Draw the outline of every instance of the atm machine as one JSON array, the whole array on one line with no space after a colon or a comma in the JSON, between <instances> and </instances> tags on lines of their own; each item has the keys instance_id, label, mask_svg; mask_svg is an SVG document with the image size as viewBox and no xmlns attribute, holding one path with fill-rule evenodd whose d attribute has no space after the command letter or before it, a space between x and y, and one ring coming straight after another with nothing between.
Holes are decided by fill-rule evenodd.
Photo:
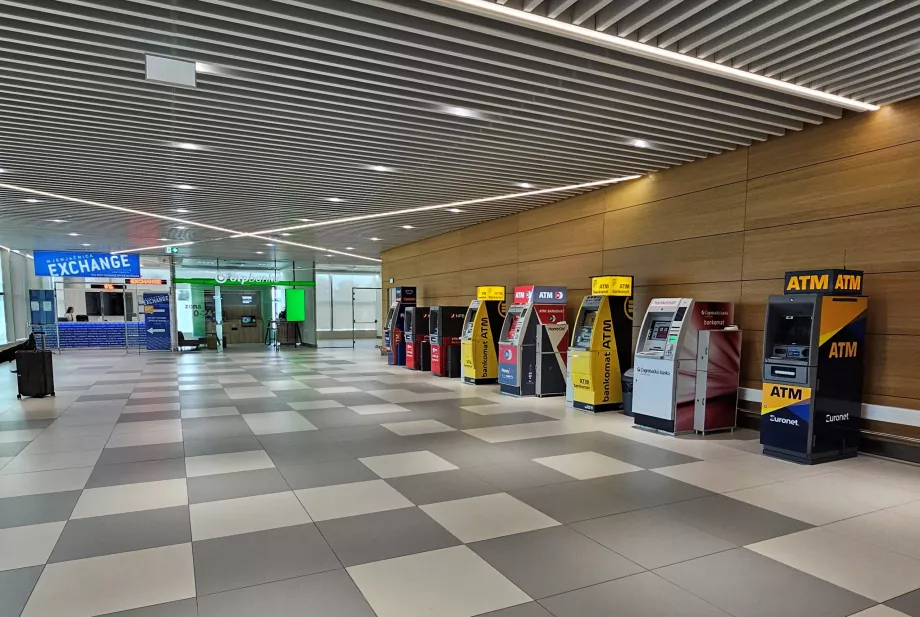
<instances>
[{"instance_id":1,"label":"atm machine","mask_svg":"<svg viewBox=\"0 0 920 617\"><path fill-rule=\"evenodd\" d=\"M461 342L462 379L465 383L474 384L496 383L498 375L497 343L505 312L505 288L501 286L477 286L477 299L472 302L467 310L462 329Z\"/></svg>"},{"instance_id":2,"label":"atm machine","mask_svg":"<svg viewBox=\"0 0 920 617\"><path fill-rule=\"evenodd\" d=\"M856 456L859 442L859 425L862 408L863 366L868 300L862 293L863 272L848 270L821 270L785 273L785 295L771 295L768 300L764 333L762 375L761 444L765 455L805 464L815 464Z\"/></svg>"},{"instance_id":3,"label":"atm machine","mask_svg":"<svg viewBox=\"0 0 920 617\"><path fill-rule=\"evenodd\" d=\"M431 346L430 357L431 370L433 375L459 378L461 374L461 362L460 339L462 333L466 307L454 306L435 306L430 308L429 317L429 338Z\"/></svg>"},{"instance_id":4,"label":"atm machine","mask_svg":"<svg viewBox=\"0 0 920 617\"><path fill-rule=\"evenodd\" d=\"M417 299L416 287L395 287L395 298L388 310L384 334L384 345L387 355L387 364L392 365L406 365L406 350L404 317L406 308L416 305Z\"/></svg>"},{"instance_id":5,"label":"atm machine","mask_svg":"<svg viewBox=\"0 0 920 617\"><path fill-rule=\"evenodd\" d=\"M573 408L592 412L623 411L622 374L632 366L632 355L631 351L633 298L632 291L633 280L631 276L603 276L592 278L592 295L585 297L578 312L568 356Z\"/></svg>"},{"instance_id":6,"label":"atm machine","mask_svg":"<svg viewBox=\"0 0 920 617\"><path fill-rule=\"evenodd\" d=\"M506 314L499 340L498 378L501 393L516 396L555 396L564 395L566 390L566 357L568 346L568 326L565 321L567 292L565 287L520 286L514 288L514 299Z\"/></svg>"},{"instance_id":7,"label":"atm machine","mask_svg":"<svg viewBox=\"0 0 920 617\"><path fill-rule=\"evenodd\" d=\"M741 333L733 324L735 306L730 302L697 302L691 298L656 298L651 301L639 331L635 357L633 403L634 423L636 427L674 434L697 431L704 432L735 428L740 367Z\"/></svg>"},{"instance_id":8,"label":"atm machine","mask_svg":"<svg viewBox=\"0 0 920 617\"><path fill-rule=\"evenodd\" d=\"M408 306L405 312L406 368L412 370L429 371L430 365L429 316L431 307L417 306Z\"/></svg>"}]
</instances>

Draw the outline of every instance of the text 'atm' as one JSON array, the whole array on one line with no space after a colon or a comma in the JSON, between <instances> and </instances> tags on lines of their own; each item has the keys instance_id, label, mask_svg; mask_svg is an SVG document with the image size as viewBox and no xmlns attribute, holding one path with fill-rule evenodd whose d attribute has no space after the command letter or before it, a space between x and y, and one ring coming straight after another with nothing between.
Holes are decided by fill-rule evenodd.
<instances>
[{"instance_id":1,"label":"text 'atm'","mask_svg":"<svg viewBox=\"0 0 920 617\"><path fill-rule=\"evenodd\" d=\"M498 377L497 350L498 339L505 311L505 288L501 286L477 286L477 299L470 304L465 316L461 338L461 359L463 367L462 378L465 383L476 384L496 383Z\"/></svg>"},{"instance_id":2,"label":"text 'atm'","mask_svg":"<svg viewBox=\"0 0 920 617\"><path fill-rule=\"evenodd\" d=\"M631 276L602 276L592 278L592 295L584 297L575 322L568 357L573 407L590 412L623 411L622 373L630 368L632 363L631 345L633 300L632 295L633 280Z\"/></svg>"},{"instance_id":3,"label":"text 'atm'","mask_svg":"<svg viewBox=\"0 0 920 617\"><path fill-rule=\"evenodd\" d=\"M635 426L673 434L697 431L703 432L734 428L736 423L738 390L740 370L741 332L733 325L734 305L730 302L698 302L691 298L656 298L651 301L639 331L634 365L633 408Z\"/></svg>"},{"instance_id":4,"label":"text 'atm'","mask_svg":"<svg viewBox=\"0 0 920 617\"><path fill-rule=\"evenodd\" d=\"M847 270L822 270L785 273L785 295L772 295L768 298L763 346L762 404L760 434L764 454L800 463L813 464L856 456L859 442L859 425L862 407L863 363L865 350L868 298L862 295L863 272Z\"/></svg>"},{"instance_id":5,"label":"text 'atm'","mask_svg":"<svg viewBox=\"0 0 920 617\"><path fill-rule=\"evenodd\" d=\"M416 306L407 307L405 314L406 362L406 369L424 371L430 370L430 357L429 324L430 307Z\"/></svg>"},{"instance_id":6,"label":"text 'atm'","mask_svg":"<svg viewBox=\"0 0 920 617\"><path fill-rule=\"evenodd\" d=\"M501 393L516 396L551 396L564 395L566 388L566 357L568 346L568 326L565 321L567 291L565 287L520 286L514 288L514 299L505 316L499 341L498 378Z\"/></svg>"},{"instance_id":7,"label":"text 'atm'","mask_svg":"<svg viewBox=\"0 0 920 617\"><path fill-rule=\"evenodd\" d=\"M388 310L384 335L384 345L387 355L387 364L392 365L405 365L406 361L405 320L405 310L410 306L416 305L417 295L415 287L395 287L395 297Z\"/></svg>"},{"instance_id":8,"label":"text 'atm'","mask_svg":"<svg viewBox=\"0 0 920 617\"><path fill-rule=\"evenodd\" d=\"M435 306L430 308L429 317L429 338L431 346L431 374L438 376L461 377L461 358L460 343L464 320L467 307L453 306Z\"/></svg>"}]
</instances>

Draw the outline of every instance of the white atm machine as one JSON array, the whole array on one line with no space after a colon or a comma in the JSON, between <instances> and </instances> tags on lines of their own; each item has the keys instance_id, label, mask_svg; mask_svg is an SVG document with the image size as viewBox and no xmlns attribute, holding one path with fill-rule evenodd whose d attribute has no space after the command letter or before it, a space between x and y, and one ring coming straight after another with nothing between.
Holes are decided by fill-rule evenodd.
<instances>
[{"instance_id":1,"label":"white atm machine","mask_svg":"<svg viewBox=\"0 0 920 617\"><path fill-rule=\"evenodd\" d=\"M703 432L734 428L737 410L737 395L740 365L741 332L732 324L734 316L732 302L697 302L691 298L657 298L650 303L639 332L634 363L633 410L635 426L672 434L696 431Z\"/></svg>"}]
</instances>

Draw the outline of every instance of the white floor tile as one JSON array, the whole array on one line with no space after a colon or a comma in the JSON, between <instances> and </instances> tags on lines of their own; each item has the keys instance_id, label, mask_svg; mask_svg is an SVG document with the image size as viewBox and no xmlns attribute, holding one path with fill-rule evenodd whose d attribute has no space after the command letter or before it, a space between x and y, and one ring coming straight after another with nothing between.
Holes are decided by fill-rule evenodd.
<instances>
[{"instance_id":1,"label":"white floor tile","mask_svg":"<svg viewBox=\"0 0 920 617\"><path fill-rule=\"evenodd\" d=\"M271 468L275 466L268 454L262 450L248 451L189 457L185 458L187 477L196 477Z\"/></svg>"},{"instance_id":2,"label":"white floor tile","mask_svg":"<svg viewBox=\"0 0 920 617\"><path fill-rule=\"evenodd\" d=\"M713 459L713 463L723 467L737 471L766 477L776 481L783 481L828 473L834 471L823 465L802 465L766 456L760 453L740 453L736 456ZM757 447L761 447L758 442Z\"/></svg>"},{"instance_id":3,"label":"white floor tile","mask_svg":"<svg viewBox=\"0 0 920 617\"><path fill-rule=\"evenodd\" d=\"M85 489L81 495L71 516L72 519L77 519L187 505L188 503L186 479L177 479L119 485L89 489Z\"/></svg>"},{"instance_id":4,"label":"white floor tile","mask_svg":"<svg viewBox=\"0 0 920 617\"><path fill-rule=\"evenodd\" d=\"M3 470L8 463L13 460L14 457L0 457L0 470Z\"/></svg>"},{"instance_id":5,"label":"white floor tile","mask_svg":"<svg viewBox=\"0 0 920 617\"><path fill-rule=\"evenodd\" d=\"M96 449L104 447L109 438L108 435L99 435L87 437L72 437L50 436L42 435L27 446L21 453L26 455L45 454L60 452L82 451Z\"/></svg>"},{"instance_id":6,"label":"white floor tile","mask_svg":"<svg viewBox=\"0 0 920 617\"><path fill-rule=\"evenodd\" d=\"M910 617L904 613L880 604L876 606L854 614L849 617Z\"/></svg>"},{"instance_id":7,"label":"white floor tile","mask_svg":"<svg viewBox=\"0 0 920 617\"><path fill-rule=\"evenodd\" d=\"M112 434L114 436L137 433L152 432L177 431L181 431L182 424L180 419L172 419L170 420L160 420L132 422L123 422L116 425Z\"/></svg>"},{"instance_id":8,"label":"white floor tile","mask_svg":"<svg viewBox=\"0 0 920 617\"><path fill-rule=\"evenodd\" d=\"M579 453L537 458L533 461L577 479L582 480L639 471L643 468L594 452L589 451Z\"/></svg>"},{"instance_id":9,"label":"white floor tile","mask_svg":"<svg viewBox=\"0 0 920 617\"><path fill-rule=\"evenodd\" d=\"M383 480L368 481L299 490L295 491L296 496L302 503L313 520L320 521L408 507L413 507L412 503Z\"/></svg>"},{"instance_id":10,"label":"white floor tile","mask_svg":"<svg viewBox=\"0 0 920 617\"><path fill-rule=\"evenodd\" d=\"M190 505L190 515L192 538L197 541L309 523L311 519L293 492L285 492L194 504Z\"/></svg>"},{"instance_id":11,"label":"white floor tile","mask_svg":"<svg viewBox=\"0 0 920 617\"><path fill-rule=\"evenodd\" d=\"M410 411L406 408L395 404L385 403L387 404L375 404L363 405L348 407L353 411L361 415L372 415L405 412Z\"/></svg>"},{"instance_id":12,"label":"white floor tile","mask_svg":"<svg viewBox=\"0 0 920 617\"><path fill-rule=\"evenodd\" d=\"M428 419L430 420L424 420L390 423L385 423L381 425L394 433L403 436L424 434L456 431L457 429L437 421Z\"/></svg>"},{"instance_id":13,"label":"white floor tile","mask_svg":"<svg viewBox=\"0 0 920 617\"><path fill-rule=\"evenodd\" d=\"M559 525L560 523L506 493L493 494L420 506L421 509L463 542L467 543L536 530Z\"/></svg>"},{"instance_id":14,"label":"white floor tile","mask_svg":"<svg viewBox=\"0 0 920 617\"><path fill-rule=\"evenodd\" d=\"M62 438L60 439L90 437L108 437L115 428L116 420L103 424L71 425L66 422L67 418L66 413L45 430L41 437L42 441Z\"/></svg>"},{"instance_id":15,"label":"white floor tile","mask_svg":"<svg viewBox=\"0 0 920 617\"><path fill-rule=\"evenodd\" d=\"M147 404L126 406L123 412L127 414L148 413L153 412L172 411L176 411L180 409L180 403L155 403L153 404Z\"/></svg>"},{"instance_id":16,"label":"white floor tile","mask_svg":"<svg viewBox=\"0 0 920 617\"><path fill-rule=\"evenodd\" d=\"M701 461L690 463L670 466L651 470L657 473L714 492L722 493L774 483L775 480L765 477L722 466L710 461Z\"/></svg>"},{"instance_id":17,"label":"white floor tile","mask_svg":"<svg viewBox=\"0 0 920 617\"><path fill-rule=\"evenodd\" d=\"M134 382L129 383L115 384L99 384L91 386L87 391L87 394L92 395L117 394L130 394L133 390L135 386Z\"/></svg>"},{"instance_id":18,"label":"white floor tile","mask_svg":"<svg viewBox=\"0 0 920 617\"><path fill-rule=\"evenodd\" d=\"M277 396L266 388L261 386L251 386L249 387L226 387L225 391L231 400L239 400L257 398L271 398Z\"/></svg>"},{"instance_id":19,"label":"white floor tile","mask_svg":"<svg viewBox=\"0 0 920 617\"><path fill-rule=\"evenodd\" d=\"M191 544L179 544L169 546L52 564L45 568L21 617L88 617L195 597L196 592Z\"/></svg>"},{"instance_id":20,"label":"white floor tile","mask_svg":"<svg viewBox=\"0 0 920 617\"><path fill-rule=\"evenodd\" d=\"M107 448L131 447L133 446L150 445L166 443L177 443L182 441L182 430L174 431L163 431L132 433L111 436L105 446Z\"/></svg>"},{"instance_id":21,"label":"white floor tile","mask_svg":"<svg viewBox=\"0 0 920 617\"><path fill-rule=\"evenodd\" d=\"M196 418L217 417L224 416L239 415L239 412L237 408L232 406L226 406L222 407L205 408L193 409L184 409L180 412L183 419Z\"/></svg>"},{"instance_id":22,"label":"white floor tile","mask_svg":"<svg viewBox=\"0 0 920 617\"><path fill-rule=\"evenodd\" d=\"M177 386L180 392L211 390L222 390L223 386L218 383L184 383Z\"/></svg>"},{"instance_id":23,"label":"white floor tile","mask_svg":"<svg viewBox=\"0 0 920 617\"><path fill-rule=\"evenodd\" d=\"M35 525L15 527L0 530L0 571L36 566L45 564L53 549L66 523L62 521Z\"/></svg>"},{"instance_id":24,"label":"white floor tile","mask_svg":"<svg viewBox=\"0 0 920 617\"><path fill-rule=\"evenodd\" d=\"M309 401L289 402L288 405L296 410L302 411L307 410L315 410L345 407L340 403L333 400L318 400L316 401Z\"/></svg>"},{"instance_id":25,"label":"white floor tile","mask_svg":"<svg viewBox=\"0 0 920 617\"><path fill-rule=\"evenodd\" d=\"M0 474L25 473L77 468L94 467L101 453L101 448L96 450L29 455L19 455L0 470Z\"/></svg>"},{"instance_id":26,"label":"white floor tile","mask_svg":"<svg viewBox=\"0 0 920 617\"><path fill-rule=\"evenodd\" d=\"M391 403L410 403L454 399L459 398L463 395L457 392L443 392L417 393L402 389L384 389L380 390L370 390L366 392ZM400 382L404 382L406 379L400 376Z\"/></svg>"},{"instance_id":27,"label":"white floor tile","mask_svg":"<svg viewBox=\"0 0 920 617\"><path fill-rule=\"evenodd\" d=\"M373 609L379 617L469 617L528 602L532 599L466 546L457 546L348 568L348 572Z\"/></svg>"},{"instance_id":28,"label":"white floor tile","mask_svg":"<svg viewBox=\"0 0 920 617\"><path fill-rule=\"evenodd\" d=\"M915 518L920 518L920 501L916 501L890 508L889 511L903 516L907 516Z\"/></svg>"},{"instance_id":29,"label":"white floor tile","mask_svg":"<svg viewBox=\"0 0 920 617\"><path fill-rule=\"evenodd\" d=\"M255 435L262 435L317 430L317 428L305 418L295 411L278 411L249 414L243 414L243 418Z\"/></svg>"},{"instance_id":30,"label":"white floor tile","mask_svg":"<svg viewBox=\"0 0 920 617\"><path fill-rule=\"evenodd\" d=\"M158 390L144 391L135 391L130 394L130 399L147 399L154 398L175 397L179 395L178 389L156 389Z\"/></svg>"},{"instance_id":31,"label":"white floor tile","mask_svg":"<svg viewBox=\"0 0 920 617\"><path fill-rule=\"evenodd\" d=\"M0 431L0 444L13 443L29 442L40 435L43 429L32 429L28 430L22 430Z\"/></svg>"},{"instance_id":32,"label":"white floor tile","mask_svg":"<svg viewBox=\"0 0 920 617\"><path fill-rule=\"evenodd\" d=\"M316 391L321 394L328 394L349 393L360 392L360 390L354 387L350 386L336 386L334 387L327 387L317 388Z\"/></svg>"},{"instance_id":33,"label":"white floor tile","mask_svg":"<svg viewBox=\"0 0 920 617\"><path fill-rule=\"evenodd\" d=\"M873 545L920 560L920 525L915 518L898 514L891 510L882 510L876 512L832 523L824 527L828 530L855 538Z\"/></svg>"},{"instance_id":34,"label":"white floor tile","mask_svg":"<svg viewBox=\"0 0 920 617\"><path fill-rule=\"evenodd\" d=\"M458 469L458 467L438 456L428 451L418 451L405 453L359 458L362 463L382 478L391 478Z\"/></svg>"},{"instance_id":35,"label":"white floor tile","mask_svg":"<svg viewBox=\"0 0 920 617\"><path fill-rule=\"evenodd\" d=\"M217 378L218 383L226 385L231 387L237 384L252 383L258 383L255 377L245 374L227 374L225 375L219 375Z\"/></svg>"},{"instance_id":36,"label":"white floor tile","mask_svg":"<svg viewBox=\"0 0 920 617\"><path fill-rule=\"evenodd\" d=\"M920 561L868 544L857 539L820 528L816 528L749 545L748 549L876 601L883 602L920 588Z\"/></svg>"},{"instance_id":37,"label":"white floor tile","mask_svg":"<svg viewBox=\"0 0 920 617\"><path fill-rule=\"evenodd\" d=\"M83 489L93 470L90 466L85 468L56 470L28 473L4 475L0 475L0 498L79 490Z\"/></svg>"},{"instance_id":38,"label":"white floor tile","mask_svg":"<svg viewBox=\"0 0 920 617\"><path fill-rule=\"evenodd\" d=\"M292 379L287 380L278 380L262 381L261 384L270 390L275 391L302 390L311 389L303 383Z\"/></svg>"},{"instance_id":39,"label":"white floor tile","mask_svg":"<svg viewBox=\"0 0 920 617\"><path fill-rule=\"evenodd\" d=\"M496 443L585 432L597 430L595 425L586 423L555 421L550 421L492 427L464 430L465 433L490 443Z\"/></svg>"},{"instance_id":40,"label":"white floor tile","mask_svg":"<svg viewBox=\"0 0 920 617\"><path fill-rule=\"evenodd\" d=\"M496 415L510 413L519 413L522 409L499 403L489 403L491 404L486 404L463 406L460 407L461 409L475 413L479 415Z\"/></svg>"}]
</instances>

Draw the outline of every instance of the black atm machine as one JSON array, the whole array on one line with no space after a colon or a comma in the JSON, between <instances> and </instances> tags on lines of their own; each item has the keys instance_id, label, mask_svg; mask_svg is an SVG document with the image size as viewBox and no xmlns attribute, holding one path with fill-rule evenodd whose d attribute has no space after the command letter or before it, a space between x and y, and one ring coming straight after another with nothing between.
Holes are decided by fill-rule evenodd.
<instances>
[{"instance_id":1,"label":"black atm machine","mask_svg":"<svg viewBox=\"0 0 920 617\"><path fill-rule=\"evenodd\" d=\"M868 299L862 293L862 271L822 270L785 273L785 295L773 295L768 298L763 347L763 374L761 440L764 454L799 463L812 464L853 457L857 454L862 401L863 367Z\"/></svg>"},{"instance_id":2,"label":"black atm machine","mask_svg":"<svg viewBox=\"0 0 920 617\"><path fill-rule=\"evenodd\" d=\"M406 361L405 320L405 311L410 306L415 306L417 301L416 287L395 287L395 298L388 310L384 333L384 345L387 355L387 361L389 365L405 365Z\"/></svg>"},{"instance_id":3,"label":"black atm machine","mask_svg":"<svg viewBox=\"0 0 920 617\"><path fill-rule=\"evenodd\" d=\"M462 369L460 339L467 306L436 306L430 308L429 317L429 340L431 347L431 370L433 375L460 378Z\"/></svg>"},{"instance_id":4,"label":"black atm machine","mask_svg":"<svg viewBox=\"0 0 920 617\"><path fill-rule=\"evenodd\" d=\"M431 367L431 350L429 338L429 323L430 307L418 306L410 306L405 310L406 368L413 370L429 371Z\"/></svg>"}]
</instances>

